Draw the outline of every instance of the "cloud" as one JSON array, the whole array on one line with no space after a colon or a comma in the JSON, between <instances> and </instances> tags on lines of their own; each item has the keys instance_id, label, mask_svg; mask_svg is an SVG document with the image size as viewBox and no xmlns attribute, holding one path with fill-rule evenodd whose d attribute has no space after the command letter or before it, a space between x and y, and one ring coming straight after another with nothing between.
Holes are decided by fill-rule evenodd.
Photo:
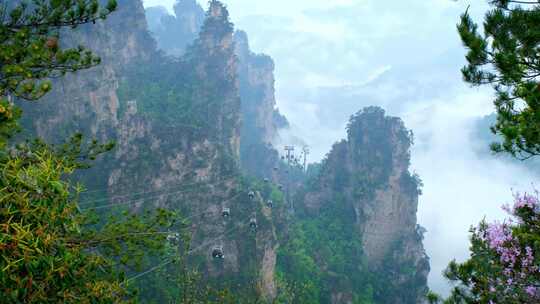
<instances>
[{"instance_id":1,"label":"cloud","mask_svg":"<svg viewBox=\"0 0 540 304\"><path fill-rule=\"evenodd\" d=\"M176 0L142 0L145 7L158 6L162 6L166 8L170 13L173 13L173 6L176 2Z\"/></svg>"},{"instance_id":2,"label":"cloud","mask_svg":"<svg viewBox=\"0 0 540 304\"><path fill-rule=\"evenodd\" d=\"M325 121L321 120L321 106L315 103L301 102L294 103L285 101L283 102L284 108L279 109L294 114L287 117L290 123L290 129L281 131L279 140L277 143L278 148L286 144L298 145L298 140L294 139L298 137L303 139L301 145L309 145L311 152L310 157L317 159L322 159L329 151L328 144L332 144L339 139L344 138L346 121L342 120L337 128L327 124Z\"/></svg>"},{"instance_id":3,"label":"cloud","mask_svg":"<svg viewBox=\"0 0 540 304\"><path fill-rule=\"evenodd\" d=\"M492 220L505 218L499 206L512 200L512 190L521 191L530 190L530 182L536 180L538 176L524 167L495 158L480 157L477 153L471 132L474 128L475 118L489 112L492 96L488 92L482 91L459 90L450 95L447 99L431 100L419 103L402 115L407 125L416 131L416 145L413 149L413 167L420 175L424 182L424 193L420 200L420 206L418 216L419 222L428 229L424 244L431 258L430 287L446 295L450 287L440 274L452 259L465 260L468 255L469 226L476 225L483 219Z\"/></svg>"}]
</instances>

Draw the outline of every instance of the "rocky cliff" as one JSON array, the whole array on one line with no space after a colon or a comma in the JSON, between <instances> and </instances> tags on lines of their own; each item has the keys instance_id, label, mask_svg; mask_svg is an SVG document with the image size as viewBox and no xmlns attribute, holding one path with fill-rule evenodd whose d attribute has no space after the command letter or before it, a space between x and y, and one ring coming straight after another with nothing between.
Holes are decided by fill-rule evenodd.
<instances>
[{"instance_id":1,"label":"rocky cliff","mask_svg":"<svg viewBox=\"0 0 540 304\"><path fill-rule=\"evenodd\" d=\"M239 61L238 73L239 81L239 91L242 101L242 115L243 119L241 133L241 165L244 172L261 179L270 178L276 181L285 179L285 175L276 175L273 168L281 162L277 151L273 144L278 138L278 130L289 127L285 117L280 114L276 104L275 95L274 63L271 57L263 54L256 54L251 51L247 34L239 30L235 34L236 55Z\"/></svg>"},{"instance_id":2,"label":"rocky cliff","mask_svg":"<svg viewBox=\"0 0 540 304\"><path fill-rule=\"evenodd\" d=\"M347 128L347 139L335 144L323 163L319 175L311 181L301 197L302 205L299 224L321 221L321 228L334 230L335 238L321 239L305 246L311 251L310 255L330 282L332 288L324 293L330 293L329 303L356 303L354 299L371 297L377 303L421 303L427 289L427 275L429 271L429 263L422 244L422 228L415 223L421 183L417 176L409 173L410 146L412 142L412 135L398 118L386 116L381 108L369 107L352 116ZM331 259L341 254L358 264L353 268L363 275L357 277L341 264ZM291 263L290 252L283 252L284 263ZM320 233L324 236L324 231L313 230L313 234ZM365 277L371 277L366 283Z\"/></svg>"},{"instance_id":3,"label":"rocky cliff","mask_svg":"<svg viewBox=\"0 0 540 304\"><path fill-rule=\"evenodd\" d=\"M288 123L285 117L280 114L276 104L274 88L274 63L271 57L263 54L256 54L250 49L248 35L239 29L234 35L235 53L237 60L237 73L241 102L241 114L242 120L240 150L240 163L244 172L259 178L274 178L275 182L279 179L274 173L273 168L281 162L276 148L271 144L276 141L279 129L288 128ZM150 7L145 10L149 21L149 28L156 40L160 49L173 56L184 54L199 32L204 17L201 7L193 0L179 0L174 7L174 16L167 13L163 7Z\"/></svg>"},{"instance_id":4,"label":"rocky cliff","mask_svg":"<svg viewBox=\"0 0 540 304\"><path fill-rule=\"evenodd\" d=\"M142 2L138 0L120 0L118 11L93 27L81 27L61 43L90 45L102 59L102 65L55 82L54 89L42 103L25 108L29 118L24 123L27 129L52 142L60 142L76 131L103 141L115 140L116 148L78 178L90 189L81 196L81 207L85 209L95 207L104 217L111 210L126 209L138 212L148 208L163 207L180 211L189 219L193 239L192 248L197 248L190 258L194 267L201 270L217 286L239 290L240 286L253 292L259 290L262 295L271 298L276 292L273 274L276 242L271 217L261 188L256 199L248 199L250 184L241 182L239 168L241 107L238 89L237 64L232 26L226 8L219 1L211 1L205 20L195 34L197 39L185 42L184 57L170 58L159 51L147 28ZM215 261L210 254L213 246L223 246L227 258L220 263ZM222 220L222 208L231 208L231 220ZM256 232L248 226L251 218L258 220Z\"/></svg>"},{"instance_id":5,"label":"rocky cliff","mask_svg":"<svg viewBox=\"0 0 540 304\"><path fill-rule=\"evenodd\" d=\"M138 1L119 0L120 9L112 17L103 22L99 22L94 25L81 26L75 31L63 36L62 44L72 46L87 45L102 58L103 64L88 70L80 71L74 74L70 74L55 81L55 89L37 109L33 106L27 107L25 111L37 114L31 116L33 125L40 136L56 142L60 140L59 132L64 136L75 130L81 131L101 139L109 138L112 132L119 123L118 119L120 104L117 93L123 67L134 63L140 60L147 60L154 54L155 44L146 30L147 26L142 3ZM125 28L125 24L130 24L129 29Z\"/></svg>"}]
</instances>

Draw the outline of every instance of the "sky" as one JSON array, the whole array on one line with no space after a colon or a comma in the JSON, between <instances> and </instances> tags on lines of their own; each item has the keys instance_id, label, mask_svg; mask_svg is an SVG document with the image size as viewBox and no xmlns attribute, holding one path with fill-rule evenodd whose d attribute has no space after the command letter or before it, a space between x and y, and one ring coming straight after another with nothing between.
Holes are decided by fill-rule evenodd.
<instances>
[{"instance_id":1,"label":"sky","mask_svg":"<svg viewBox=\"0 0 540 304\"><path fill-rule=\"evenodd\" d=\"M477 153L477 144L472 136L475 119L493 112L492 93L489 88L472 88L462 82L460 68L465 64L464 51L456 31L456 22L469 5L471 14L480 21L487 7L487 1L417 0L293 0L225 0L236 27L247 32L253 51L270 55L276 63L276 96L278 106L291 123L290 134L282 134L283 139L300 137L312 148L311 161L318 161L329 151L332 144L345 136L345 126L350 115L368 105L381 105L388 114L401 117L415 135L415 145L412 150L412 170L420 175L424 183L423 194L419 200L418 222L427 229L424 244L431 259L430 288L446 295L450 287L441 274L448 262L455 258L460 262L468 257L468 229L484 218L490 220L501 219L505 216L498 206L511 201L513 191L528 191L539 177L522 165L511 164L496 157L482 156ZM170 9L175 0L145 0L145 6L162 5Z\"/></svg>"}]
</instances>

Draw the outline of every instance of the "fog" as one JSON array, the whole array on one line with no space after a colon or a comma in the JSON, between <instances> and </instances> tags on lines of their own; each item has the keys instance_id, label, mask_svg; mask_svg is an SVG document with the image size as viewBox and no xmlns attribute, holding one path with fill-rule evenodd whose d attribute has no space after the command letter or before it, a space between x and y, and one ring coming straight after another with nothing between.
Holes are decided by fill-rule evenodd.
<instances>
[{"instance_id":1,"label":"fog","mask_svg":"<svg viewBox=\"0 0 540 304\"><path fill-rule=\"evenodd\" d=\"M311 148L311 161L320 161L329 150L332 144L345 136L344 128L349 116L366 105L381 105L389 114L401 117L415 135L415 145L412 151L412 170L419 173L424 183L418 214L420 224L426 227L425 246L431 261L430 287L436 291L446 294L449 286L440 273L451 259L463 260L467 257L469 228L485 217L491 220L505 216L498 206L511 200L513 191L528 190L537 177L525 167L493 157L478 155L477 144L472 136L475 119L493 111L491 89L469 88L461 79L460 69L464 62L464 52L455 28L460 15L470 5L471 14L479 21L487 7L486 1L416 0L404 1L356 0L257 0L225 0L235 25L248 33L252 49L272 56L276 64L276 90L278 106L291 123L291 129L282 138L303 139ZM145 0L145 6L162 5L170 9L174 0Z\"/></svg>"}]
</instances>

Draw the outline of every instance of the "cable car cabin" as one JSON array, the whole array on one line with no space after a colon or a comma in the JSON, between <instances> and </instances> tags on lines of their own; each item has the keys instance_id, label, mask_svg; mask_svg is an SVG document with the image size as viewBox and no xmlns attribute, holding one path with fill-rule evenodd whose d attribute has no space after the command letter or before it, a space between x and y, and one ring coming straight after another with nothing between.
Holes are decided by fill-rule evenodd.
<instances>
[{"instance_id":1,"label":"cable car cabin","mask_svg":"<svg viewBox=\"0 0 540 304\"><path fill-rule=\"evenodd\" d=\"M276 166L272 169L275 171L279 170L278 169L278 167Z\"/></svg>"},{"instance_id":2,"label":"cable car cabin","mask_svg":"<svg viewBox=\"0 0 540 304\"><path fill-rule=\"evenodd\" d=\"M278 187L279 190L282 190L283 189L283 185L281 184L279 184Z\"/></svg>"},{"instance_id":3,"label":"cable car cabin","mask_svg":"<svg viewBox=\"0 0 540 304\"><path fill-rule=\"evenodd\" d=\"M252 191L251 190L248 194L248 196L252 201L254 199L255 195L256 194Z\"/></svg>"},{"instance_id":4,"label":"cable car cabin","mask_svg":"<svg viewBox=\"0 0 540 304\"><path fill-rule=\"evenodd\" d=\"M180 239L180 234L178 233L171 233L167 235L167 241L172 242L170 243L178 242Z\"/></svg>"},{"instance_id":5,"label":"cable car cabin","mask_svg":"<svg viewBox=\"0 0 540 304\"><path fill-rule=\"evenodd\" d=\"M255 218L251 218L250 221L249 225L251 229L252 228L254 231L257 227L257 222Z\"/></svg>"},{"instance_id":6,"label":"cable car cabin","mask_svg":"<svg viewBox=\"0 0 540 304\"><path fill-rule=\"evenodd\" d=\"M230 216L230 208L226 207L225 206L222 210L222 217L227 218Z\"/></svg>"},{"instance_id":7,"label":"cable car cabin","mask_svg":"<svg viewBox=\"0 0 540 304\"><path fill-rule=\"evenodd\" d=\"M264 182L267 183L269 182L269 179L268 178L264 178Z\"/></svg>"},{"instance_id":8,"label":"cable car cabin","mask_svg":"<svg viewBox=\"0 0 540 304\"><path fill-rule=\"evenodd\" d=\"M268 200L267 202L267 206L270 208L274 207L273 206L273 201L272 200Z\"/></svg>"},{"instance_id":9,"label":"cable car cabin","mask_svg":"<svg viewBox=\"0 0 540 304\"><path fill-rule=\"evenodd\" d=\"M223 246L214 246L212 250L212 257L215 259L224 259L224 257Z\"/></svg>"}]
</instances>

